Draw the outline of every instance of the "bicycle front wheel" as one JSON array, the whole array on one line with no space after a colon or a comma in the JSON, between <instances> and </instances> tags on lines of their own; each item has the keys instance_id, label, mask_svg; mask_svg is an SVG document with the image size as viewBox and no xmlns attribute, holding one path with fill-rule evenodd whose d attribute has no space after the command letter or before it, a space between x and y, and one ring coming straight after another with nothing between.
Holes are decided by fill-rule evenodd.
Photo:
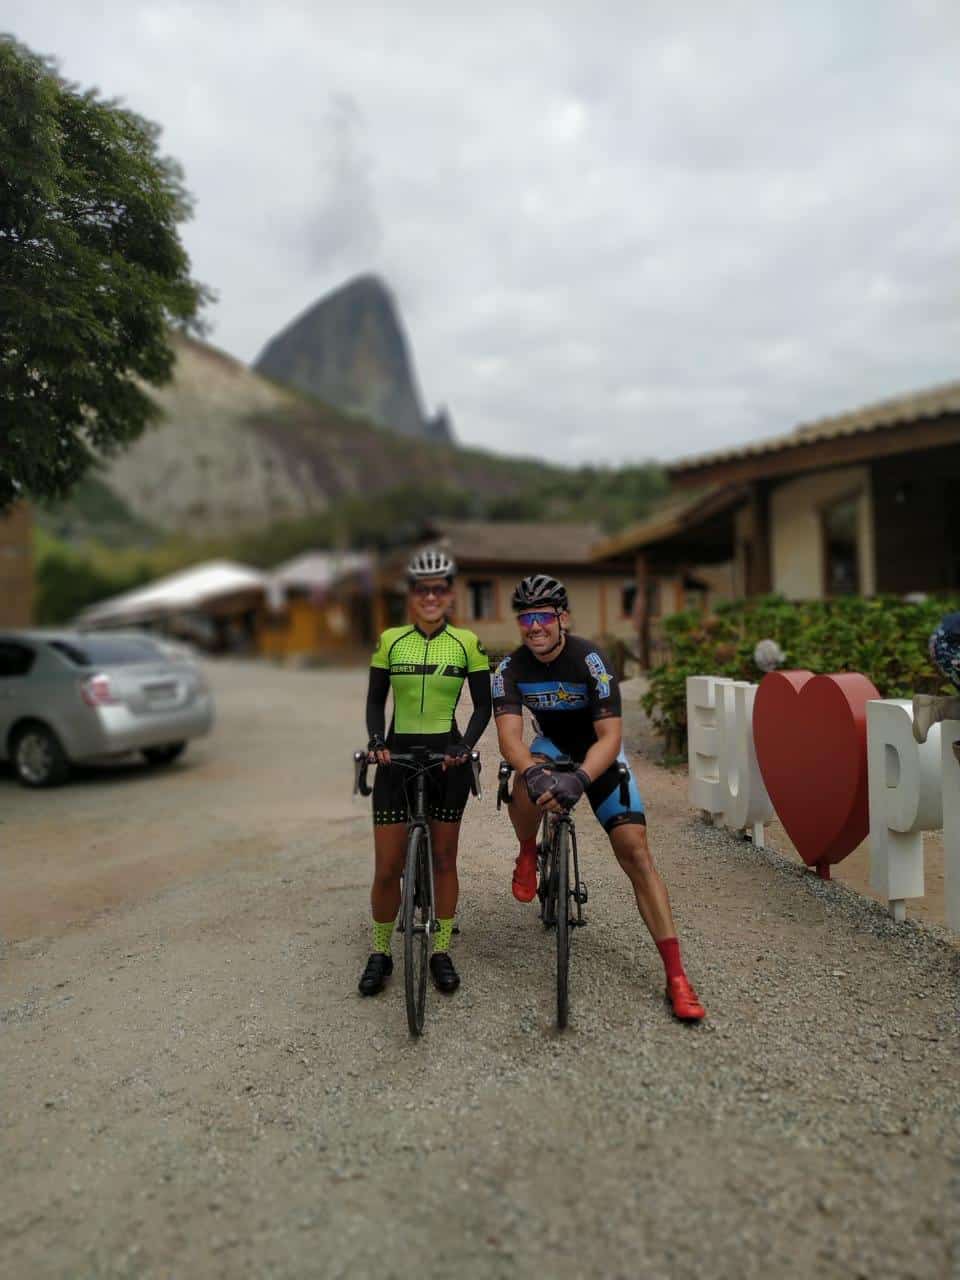
<instances>
[{"instance_id":1,"label":"bicycle front wheel","mask_svg":"<svg viewBox=\"0 0 960 1280\"><path fill-rule=\"evenodd\" d=\"M429 840L425 830L416 827L409 836L404 874L402 909L402 919L404 934L404 974L407 1018L410 1034L420 1036L424 1028L427 975L430 944L430 932L433 909L428 861L429 855Z\"/></svg>"},{"instance_id":2,"label":"bicycle front wheel","mask_svg":"<svg viewBox=\"0 0 960 1280\"><path fill-rule=\"evenodd\" d=\"M538 836L537 852L538 864L538 881L537 892L540 903L540 917L545 929L549 930L555 922L555 906L556 902L555 885L555 843L550 815L544 814Z\"/></svg>"},{"instance_id":3,"label":"bicycle front wheel","mask_svg":"<svg viewBox=\"0 0 960 1280\"><path fill-rule=\"evenodd\" d=\"M570 903L569 880L571 851L570 832L566 822L557 823L555 838L556 914L557 948L557 1027L561 1030L567 1027L569 1008L570 922Z\"/></svg>"}]
</instances>

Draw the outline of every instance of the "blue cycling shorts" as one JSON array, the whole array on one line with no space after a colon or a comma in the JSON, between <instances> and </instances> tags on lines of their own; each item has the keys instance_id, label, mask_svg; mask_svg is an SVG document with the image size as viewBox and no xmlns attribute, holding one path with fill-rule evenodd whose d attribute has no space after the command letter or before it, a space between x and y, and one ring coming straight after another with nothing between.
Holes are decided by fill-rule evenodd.
<instances>
[{"instance_id":1,"label":"blue cycling shorts","mask_svg":"<svg viewBox=\"0 0 960 1280\"><path fill-rule=\"evenodd\" d=\"M620 799L620 776L615 763L590 784L585 793L598 820L608 833L617 826L629 824L646 825L644 805L631 771L629 778L629 791L626 806ZM565 755L550 739L540 735L530 745L531 754L549 758L557 758ZM623 763L628 763L622 750L617 760Z\"/></svg>"}]
</instances>

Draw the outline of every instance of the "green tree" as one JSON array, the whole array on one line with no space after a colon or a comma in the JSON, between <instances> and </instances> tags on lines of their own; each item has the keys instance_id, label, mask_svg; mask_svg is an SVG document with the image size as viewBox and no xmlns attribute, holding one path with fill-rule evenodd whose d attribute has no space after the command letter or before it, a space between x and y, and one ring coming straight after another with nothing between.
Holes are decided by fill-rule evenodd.
<instances>
[{"instance_id":1,"label":"green tree","mask_svg":"<svg viewBox=\"0 0 960 1280\"><path fill-rule=\"evenodd\" d=\"M178 165L158 153L159 128L93 90L82 92L62 79L51 62L37 56L7 36L0 36L0 513L18 498L62 498L98 461L135 439L157 412L144 384L163 384L173 373L169 326L193 327L209 292L190 278L188 258L179 238L178 224L190 215L190 204Z\"/></svg>"}]
</instances>

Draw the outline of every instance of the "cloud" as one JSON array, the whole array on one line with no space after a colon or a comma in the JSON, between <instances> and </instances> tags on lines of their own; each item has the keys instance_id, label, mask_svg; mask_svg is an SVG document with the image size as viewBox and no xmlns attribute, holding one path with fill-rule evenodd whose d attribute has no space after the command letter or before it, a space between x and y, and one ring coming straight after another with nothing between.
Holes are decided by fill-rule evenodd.
<instances>
[{"instance_id":1,"label":"cloud","mask_svg":"<svg viewBox=\"0 0 960 1280\"><path fill-rule=\"evenodd\" d=\"M247 360L296 315L355 271L379 270L398 294L428 402L447 402L464 442L571 461L674 456L733 444L883 396L959 376L960 312L956 283L960 235L960 176L953 161L960 109L953 55L960 36L960 7L935 0L895 6L770 3L583 4L389 5L359 0L334 12L296 1L172 4L153 0L8 0L7 24L30 46L59 55L68 76L117 96L165 127L164 145L183 162L198 208L184 235L198 276L220 292L212 339Z\"/></svg>"},{"instance_id":2,"label":"cloud","mask_svg":"<svg viewBox=\"0 0 960 1280\"><path fill-rule=\"evenodd\" d=\"M375 262L382 238L382 230L371 178L371 164L364 145L365 121L359 106L349 94L337 93L332 96L327 113L318 132L318 143L313 160L323 194L316 208L309 213L305 221L302 250L317 267L328 270L365 269Z\"/></svg>"}]
</instances>

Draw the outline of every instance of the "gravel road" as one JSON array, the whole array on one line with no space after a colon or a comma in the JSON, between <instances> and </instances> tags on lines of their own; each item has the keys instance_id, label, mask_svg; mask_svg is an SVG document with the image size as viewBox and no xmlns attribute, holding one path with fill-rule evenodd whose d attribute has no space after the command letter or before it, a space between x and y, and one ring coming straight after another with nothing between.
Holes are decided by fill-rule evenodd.
<instances>
[{"instance_id":1,"label":"gravel road","mask_svg":"<svg viewBox=\"0 0 960 1280\"><path fill-rule=\"evenodd\" d=\"M464 822L461 933L454 946L464 985L452 1000L431 993L427 1036L416 1044L407 1035L399 969L384 997L361 1001L355 984L368 950L369 816L349 795L348 754L360 732L363 672L292 672L226 662L210 668L221 714L216 734L163 775L135 766L90 772L57 793L28 794L0 775L0 935L0 1272L11 1277L664 1277L957 1277L960 1273L960 1182L957 941L938 929L892 922L877 905L693 819L681 775L636 761L655 854L671 890L689 971L710 1011L701 1028L674 1024L663 1002L661 962L638 922L628 885L588 813L580 824L590 925L574 938L571 1028L560 1037L552 1028L553 954L534 912L509 896L509 822L494 809L495 739L484 741L488 792Z\"/></svg>"}]
</instances>

